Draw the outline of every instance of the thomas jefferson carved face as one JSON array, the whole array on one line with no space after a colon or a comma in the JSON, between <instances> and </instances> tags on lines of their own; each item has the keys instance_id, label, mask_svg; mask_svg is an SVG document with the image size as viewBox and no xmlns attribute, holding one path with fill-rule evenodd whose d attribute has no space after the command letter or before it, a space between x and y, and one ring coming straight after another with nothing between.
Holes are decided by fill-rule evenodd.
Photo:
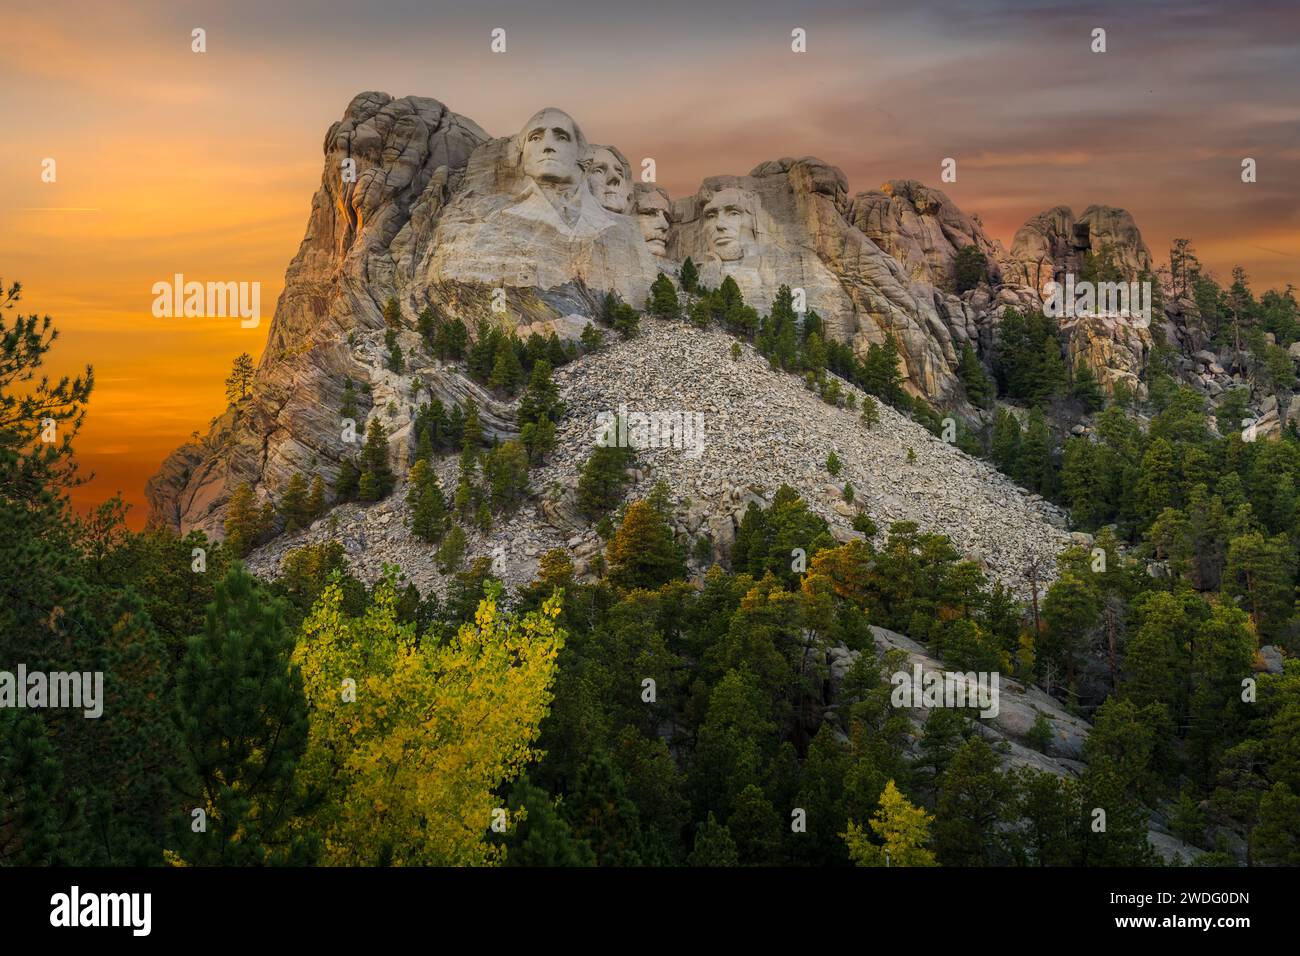
<instances>
[{"instance_id":1,"label":"thomas jefferson carved face","mask_svg":"<svg viewBox=\"0 0 1300 956\"><path fill-rule=\"evenodd\" d=\"M596 147L593 152L588 165L587 174L588 182L592 193L606 210L617 213L627 213L631 197L632 186L628 164L612 147Z\"/></svg>"},{"instance_id":2,"label":"thomas jefferson carved face","mask_svg":"<svg viewBox=\"0 0 1300 956\"><path fill-rule=\"evenodd\" d=\"M638 223L648 248L652 255L662 257L666 255L666 244L670 227L669 211L670 205L668 199L659 189L638 189L636 196L636 210Z\"/></svg>"},{"instance_id":3,"label":"thomas jefferson carved face","mask_svg":"<svg viewBox=\"0 0 1300 956\"><path fill-rule=\"evenodd\" d=\"M740 188L728 187L716 191L705 205L703 212L705 236L711 252L722 261L735 261L744 257L746 241L755 234L752 196Z\"/></svg>"},{"instance_id":4,"label":"thomas jefferson carved face","mask_svg":"<svg viewBox=\"0 0 1300 956\"><path fill-rule=\"evenodd\" d=\"M549 107L538 112L525 125L519 135L522 169L525 174L540 184L569 184L579 181L581 173L578 160L586 145L575 122L565 112Z\"/></svg>"}]
</instances>

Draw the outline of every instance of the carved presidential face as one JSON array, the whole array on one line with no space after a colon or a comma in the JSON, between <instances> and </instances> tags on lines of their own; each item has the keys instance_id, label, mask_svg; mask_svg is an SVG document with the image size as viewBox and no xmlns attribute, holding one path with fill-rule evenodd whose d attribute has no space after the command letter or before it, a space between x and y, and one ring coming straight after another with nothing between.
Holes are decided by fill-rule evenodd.
<instances>
[{"instance_id":1,"label":"carved presidential face","mask_svg":"<svg viewBox=\"0 0 1300 956\"><path fill-rule=\"evenodd\" d=\"M741 189L731 187L718 190L706 204L703 211L703 221L706 239L713 254L723 261L734 261L744 257L746 240L754 234L754 216L751 196Z\"/></svg>"},{"instance_id":2,"label":"carved presidential face","mask_svg":"<svg viewBox=\"0 0 1300 956\"><path fill-rule=\"evenodd\" d=\"M655 189L638 191L636 198L636 210L638 223L648 248L653 255L662 257L667 255L667 241L670 227L669 210L669 201L661 192Z\"/></svg>"},{"instance_id":3,"label":"carved presidential face","mask_svg":"<svg viewBox=\"0 0 1300 956\"><path fill-rule=\"evenodd\" d=\"M607 147L599 147L594 151L588 164L587 177L591 191L605 209L617 213L627 213L629 206L632 189L629 170L626 164L614 151Z\"/></svg>"},{"instance_id":4,"label":"carved presidential face","mask_svg":"<svg viewBox=\"0 0 1300 956\"><path fill-rule=\"evenodd\" d=\"M582 146L580 133L574 121L563 111L548 108L534 115L520 133L521 162L524 173L536 182L549 184L570 183L578 181L581 172L578 162Z\"/></svg>"}]
</instances>

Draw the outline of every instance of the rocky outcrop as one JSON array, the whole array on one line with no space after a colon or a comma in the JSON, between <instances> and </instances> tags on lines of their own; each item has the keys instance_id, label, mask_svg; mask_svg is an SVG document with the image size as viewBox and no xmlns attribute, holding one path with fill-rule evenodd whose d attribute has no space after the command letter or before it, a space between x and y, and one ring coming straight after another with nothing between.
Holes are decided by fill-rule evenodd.
<instances>
[{"instance_id":1,"label":"rocky outcrop","mask_svg":"<svg viewBox=\"0 0 1300 956\"><path fill-rule=\"evenodd\" d=\"M1001 245L987 236L977 218L966 215L941 191L914 180L891 180L876 190L860 193L852 199L848 220L898 262L911 279L949 290L955 288L957 252L974 244L988 260L991 284L1001 284L1001 271L998 260L1003 256Z\"/></svg>"},{"instance_id":2,"label":"rocky outcrop","mask_svg":"<svg viewBox=\"0 0 1300 956\"><path fill-rule=\"evenodd\" d=\"M483 321L521 332L577 337L607 292L639 307L658 272L673 274L690 255L708 286L733 277L750 303L763 312L782 284L802 291L801 301L821 315L829 334L862 352L892 336L898 342L906 389L943 408L969 410L955 370L965 344L988 350L999 310L1034 293L1013 283L1069 262L1084 248L1116 245L1124 262L1141 261L1141 241L1126 212L1091 206L1076 223L1067 209L1020 233L1009 257L942 193L912 181L895 181L851 199L843 172L815 158L782 159L757 165L748 175L710 177L694 195L673 200L647 183L630 189L628 163L616 147L591 145L576 120L554 107L538 111L513 135L495 138L434 99L367 93L357 96L324 138L325 167L302 244L288 270L251 395L218 419L207 436L174 452L146 488L155 515L174 527L220 533L225 504L234 488L245 481L273 501L297 471L334 480L341 460L356 452L344 442L340 410L347 379L360 387L358 433L373 415L383 415L395 457L401 453L417 392L475 398L499 432L508 427L489 395L422 354L412 329L425 307L475 328ZM957 297L950 278L956 251L971 243L987 253L991 283ZM368 359L385 330L384 304L392 297L399 304L395 333L411 362L401 376ZM1090 341L1078 354L1125 369L1141 363L1142 344L1111 339L1108 348Z\"/></svg>"},{"instance_id":3,"label":"rocky outcrop","mask_svg":"<svg viewBox=\"0 0 1300 956\"><path fill-rule=\"evenodd\" d=\"M1074 284L1095 275L1099 264L1104 262L1114 269L1113 281L1155 283L1152 257L1131 215L1125 209L1091 204L1077 219L1069 207L1059 205L1030 219L1016 233L1009 251L1000 259L1005 286L999 293L1004 304L1020 308L1037 308L1045 305L1047 283ZM1105 391L1112 392L1121 382L1134 396L1145 397L1142 379L1153 343L1151 323L1162 324L1164 316L1153 311L1146 317L1107 315L1103 303L1096 303L1094 316L1060 316L1067 356L1074 367L1085 363ZM1134 314L1140 310L1141 302L1130 302Z\"/></svg>"},{"instance_id":4,"label":"rocky outcrop","mask_svg":"<svg viewBox=\"0 0 1300 956\"><path fill-rule=\"evenodd\" d=\"M1135 280L1141 273L1153 271L1152 257L1132 217L1126 210L1102 205L1089 205L1077 219L1068 206L1056 206L1030 219L1016 232L1010 249L1003 258L1002 270L1005 283L1024 286L1040 292L1048 281L1063 281L1066 273L1082 275L1085 255L1107 256L1126 279Z\"/></svg>"},{"instance_id":5,"label":"rocky outcrop","mask_svg":"<svg viewBox=\"0 0 1300 956\"><path fill-rule=\"evenodd\" d=\"M430 98L363 93L351 101L342 120L332 125L324 140L325 166L301 246L289 266L250 397L217 419L206 437L175 451L145 488L154 514L174 527L220 533L223 510L234 488L245 481L272 499L295 472L320 473L331 482L343 456L356 450L341 443L339 410L347 377L366 384L368 364L357 361L347 340L350 334L383 328L382 305L392 290L396 268L389 249L432 184L464 166L474 147L488 138L477 125Z\"/></svg>"}]
</instances>

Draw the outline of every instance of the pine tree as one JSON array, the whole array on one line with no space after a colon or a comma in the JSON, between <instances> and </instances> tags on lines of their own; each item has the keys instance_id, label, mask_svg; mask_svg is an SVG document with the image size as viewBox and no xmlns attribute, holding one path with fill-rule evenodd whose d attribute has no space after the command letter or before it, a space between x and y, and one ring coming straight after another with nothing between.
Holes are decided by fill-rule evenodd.
<instances>
[{"instance_id":1,"label":"pine tree","mask_svg":"<svg viewBox=\"0 0 1300 956\"><path fill-rule=\"evenodd\" d=\"M860 420L865 428L869 429L879 423L879 414L877 402L871 395L863 395L862 409Z\"/></svg>"},{"instance_id":2,"label":"pine tree","mask_svg":"<svg viewBox=\"0 0 1300 956\"><path fill-rule=\"evenodd\" d=\"M310 510L308 504L308 487L305 477L300 473L295 473L288 482L282 495L278 509L285 522L284 531L288 534L292 534L300 530L310 522Z\"/></svg>"},{"instance_id":3,"label":"pine tree","mask_svg":"<svg viewBox=\"0 0 1300 956\"><path fill-rule=\"evenodd\" d=\"M595 521L618 505L622 499L624 486L628 480L626 470L630 467L633 457L631 449L610 444L596 448L584 467L579 479L577 494L578 511L590 520Z\"/></svg>"},{"instance_id":4,"label":"pine tree","mask_svg":"<svg viewBox=\"0 0 1300 956\"><path fill-rule=\"evenodd\" d=\"M506 808L512 816L522 815L520 822L509 828L503 840L507 848L506 865L523 867L590 866L595 865L595 856L588 843L577 838L563 814L561 801L540 788L532 785L525 774L511 788Z\"/></svg>"},{"instance_id":5,"label":"pine tree","mask_svg":"<svg viewBox=\"0 0 1300 956\"><path fill-rule=\"evenodd\" d=\"M1022 432L1019 422L1013 414L1005 409L999 409L995 416L991 444L991 457L996 466L1006 474L1013 475L1017 473L1019 466Z\"/></svg>"},{"instance_id":6,"label":"pine tree","mask_svg":"<svg viewBox=\"0 0 1300 956\"><path fill-rule=\"evenodd\" d=\"M240 354L234 361L231 373L225 381L227 400L233 404L237 404L245 399L250 393L255 370L250 354L246 352Z\"/></svg>"},{"instance_id":7,"label":"pine tree","mask_svg":"<svg viewBox=\"0 0 1300 956\"><path fill-rule=\"evenodd\" d=\"M555 445L555 422L565 413L564 404L558 400L558 391L551 378L552 365L544 358L537 361L530 374L529 386L520 402L517 419L520 425L520 436L532 464L540 464Z\"/></svg>"},{"instance_id":8,"label":"pine tree","mask_svg":"<svg viewBox=\"0 0 1300 956\"><path fill-rule=\"evenodd\" d=\"M547 417L543 417L539 420L522 426L520 438L527 452L530 463L534 465L543 463L556 444L556 427Z\"/></svg>"},{"instance_id":9,"label":"pine tree","mask_svg":"<svg viewBox=\"0 0 1300 956\"><path fill-rule=\"evenodd\" d=\"M226 538L226 545L236 556L243 557L259 544L266 529L263 519L263 514L256 497L250 485L244 482L236 488L228 504L224 527Z\"/></svg>"},{"instance_id":10,"label":"pine tree","mask_svg":"<svg viewBox=\"0 0 1300 956\"><path fill-rule=\"evenodd\" d=\"M1147 522L1154 521L1165 508L1176 508L1180 506L1179 485L1174 447L1165 438L1157 438L1151 441L1142 458L1138 483L1135 489L1138 513Z\"/></svg>"},{"instance_id":11,"label":"pine tree","mask_svg":"<svg viewBox=\"0 0 1300 956\"><path fill-rule=\"evenodd\" d=\"M772 865L780 862L778 855L782 837L782 820L761 787L755 784L748 784L736 797L732 812L727 821L727 827L733 836L741 865L751 866Z\"/></svg>"},{"instance_id":12,"label":"pine tree","mask_svg":"<svg viewBox=\"0 0 1300 956\"><path fill-rule=\"evenodd\" d=\"M447 503L436 473L426 460L418 460L409 473L406 501L412 513L411 522L412 533L424 541L436 544L441 541L446 531L448 516Z\"/></svg>"},{"instance_id":13,"label":"pine tree","mask_svg":"<svg viewBox=\"0 0 1300 956\"><path fill-rule=\"evenodd\" d=\"M485 320L477 322L475 340L468 350L467 363L470 376L476 381L485 384L489 381L493 370L499 341L504 337L501 330L490 326Z\"/></svg>"},{"instance_id":14,"label":"pine tree","mask_svg":"<svg viewBox=\"0 0 1300 956\"><path fill-rule=\"evenodd\" d=\"M345 379L342 401L340 408L340 418L356 420L358 414L358 410L355 387L351 377Z\"/></svg>"},{"instance_id":15,"label":"pine tree","mask_svg":"<svg viewBox=\"0 0 1300 956\"><path fill-rule=\"evenodd\" d=\"M958 370L959 375L966 389L967 395L971 402L978 407L987 408L993 398L993 390L982 365L970 345L966 344L963 348Z\"/></svg>"},{"instance_id":16,"label":"pine tree","mask_svg":"<svg viewBox=\"0 0 1300 956\"><path fill-rule=\"evenodd\" d=\"M323 515L326 509L324 481L319 474L312 477L306 508L309 520L314 520Z\"/></svg>"},{"instance_id":17,"label":"pine tree","mask_svg":"<svg viewBox=\"0 0 1300 956\"><path fill-rule=\"evenodd\" d=\"M687 860L688 864L693 867L734 867L740 865L736 846L727 827L716 820L713 812L709 811L706 822L700 826L693 849Z\"/></svg>"},{"instance_id":18,"label":"pine tree","mask_svg":"<svg viewBox=\"0 0 1300 956\"><path fill-rule=\"evenodd\" d=\"M578 768L571 790L567 793L564 808L576 836L590 845L595 854L598 865L615 866L635 866L643 863L638 851L642 838L638 809L628 795L622 775L605 749L593 749Z\"/></svg>"},{"instance_id":19,"label":"pine tree","mask_svg":"<svg viewBox=\"0 0 1300 956\"><path fill-rule=\"evenodd\" d=\"M684 558L673 538L671 528L660 514L645 501L637 501L629 505L621 525L607 547L607 556L609 563L608 579L617 586L629 590L640 587L655 589L668 582L685 576Z\"/></svg>"},{"instance_id":20,"label":"pine tree","mask_svg":"<svg viewBox=\"0 0 1300 956\"><path fill-rule=\"evenodd\" d=\"M1101 410L1105 404L1105 399L1095 375L1089 365L1085 362L1081 361L1076 369L1074 383L1072 391L1073 397L1084 405L1086 411L1093 412Z\"/></svg>"},{"instance_id":21,"label":"pine tree","mask_svg":"<svg viewBox=\"0 0 1300 956\"><path fill-rule=\"evenodd\" d=\"M805 337L802 360L803 367L811 371L819 380L826 367L827 361L827 350L822 337L815 332Z\"/></svg>"},{"instance_id":22,"label":"pine tree","mask_svg":"<svg viewBox=\"0 0 1300 956\"><path fill-rule=\"evenodd\" d=\"M694 303L690 308L689 317L692 324L696 327L702 329L707 329L712 319L712 312L709 297L705 296Z\"/></svg>"},{"instance_id":23,"label":"pine tree","mask_svg":"<svg viewBox=\"0 0 1300 956\"><path fill-rule=\"evenodd\" d=\"M390 297L385 304L383 311L383 316L386 326L391 329L395 329L400 327L402 323L401 311L398 303L395 297Z\"/></svg>"},{"instance_id":24,"label":"pine tree","mask_svg":"<svg viewBox=\"0 0 1300 956\"><path fill-rule=\"evenodd\" d=\"M999 824L1006 818L1011 790L1009 783L999 771L997 755L980 736L972 736L958 749L942 779L936 814L935 835L936 855L944 866L994 865L998 862Z\"/></svg>"},{"instance_id":25,"label":"pine tree","mask_svg":"<svg viewBox=\"0 0 1300 956\"><path fill-rule=\"evenodd\" d=\"M653 315L661 319L676 320L681 319L681 307L673 283L664 273L660 272L651 287L647 310Z\"/></svg>"},{"instance_id":26,"label":"pine tree","mask_svg":"<svg viewBox=\"0 0 1300 956\"><path fill-rule=\"evenodd\" d=\"M488 382L491 387L509 392L513 391L523 378L523 371L513 340L502 335L496 348L493 366Z\"/></svg>"},{"instance_id":27,"label":"pine tree","mask_svg":"<svg viewBox=\"0 0 1300 956\"><path fill-rule=\"evenodd\" d=\"M511 440L488 453L484 463L484 474L492 506L502 513L511 514L519 507L528 492L528 455L520 441Z\"/></svg>"},{"instance_id":28,"label":"pine tree","mask_svg":"<svg viewBox=\"0 0 1300 956\"><path fill-rule=\"evenodd\" d=\"M1101 614L1101 597L1091 580L1079 576L1071 571L1063 574L1049 589L1043 603L1042 616L1047 625L1047 631L1040 636L1037 648L1039 662L1050 661L1060 666L1065 674L1067 688L1072 688L1078 662L1087 649L1089 636L1099 622Z\"/></svg>"},{"instance_id":29,"label":"pine tree","mask_svg":"<svg viewBox=\"0 0 1300 956\"><path fill-rule=\"evenodd\" d=\"M580 339L584 349L588 352L593 352L599 349L603 343L604 337L603 333L588 321L581 334Z\"/></svg>"},{"instance_id":30,"label":"pine tree","mask_svg":"<svg viewBox=\"0 0 1300 956\"><path fill-rule=\"evenodd\" d=\"M826 469L833 477L838 476L842 469L841 463L834 451L829 454L826 463Z\"/></svg>"},{"instance_id":31,"label":"pine tree","mask_svg":"<svg viewBox=\"0 0 1300 956\"><path fill-rule=\"evenodd\" d=\"M1294 554L1285 535L1267 538L1257 530L1231 538L1222 582L1225 593L1240 600L1242 608L1247 611L1261 638L1261 643L1280 637L1286 622L1291 616L1294 599L1294 590L1291 583L1295 568Z\"/></svg>"},{"instance_id":32,"label":"pine tree","mask_svg":"<svg viewBox=\"0 0 1300 956\"><path fill-rule=\"evenodd\" d=\"M599 323L607 328L612 328L620 301L618 297L612 292L606 292L602 299L596 318Z\"/></svg>"},{"instance_id":33,"label":"pine tree","mask_svg":"<svg viewBox=\"0 0 1300 956\"><path fill-rule=\"evenodd\" d=\"M302 864L312 861L312 842L290 826L301 801L294 774L308 742L307 712L299 668L290 662L294 636L285 628L283 603L265 593L248 573L233 567L217 587L202 634L191 639L177 675L178 716L188 762L189 785L179 826L179 856L189 865L233 865ZM206 812L206 832L193 832L191 810L198 808Z\"/></svg>"},{"instance_id":34,"label":"pine tree","mask_svg":"<svg viewBox=\"0 0 1300 956\"><path fill-rule=\"evenodd\" d=\"M976 288L980 283L988 281L987 258L977 245L972 243L958 250L954 260L955 278L955 289L958 295Z\"/></svg>"},{"instance_id":35,"label":"pine tree","mask_svg":"<svg viewBox=\"0 0 1300 956\"><path fill-rule=\"evenodd\" d=\"M1042 346L1042 355L1027 399L1036 404L1065 393L1066 371L1059 344L1054 335L1043 339Z\"/></svg>"},{"instance_id":36,"label":"pine tree","mask_svg":"<svg viewBox=\"0 0 1300 956\"><path fill-rule=\"evenodd\" d=\"M440 323L434 335L433 351L440 360L445 361L449 359L460 360L464 358L469 339L468 329L463 321L457 317Z\"/></svg>"},{"instance_id":37,"label":"pine tree","mask_svg":"<svg viewBox=\"0 0 1300 956\"><path fill-rule=\"evenodd\" d=\"M897 344L893 336L888 335L884 344L880 345L873 343L868 347L868 354L863 364L862 375L862 389L893 406L899 405L905 395L902 389L902 374L899 368L899 354Z\"/></svg>"},{"instance_id":38,"label":"pine tree","mask_svg":"<svg viewBox=\"0 0 1300 956\"><path fill-rule=\"evenodd\" d=\"M1259 822L1250 835L1253 861L1266 866L1300 866L1300 799L1285 782L1278 781L1261 797L1259 805Z\"/></svg>"},{"instance_id":39,"label":"pine tree","mask_svg":"<svg viewBox=\"0 0 1300 956\"><path fill-rule=\"evenodd\" d=\"M0 709L0 822L0 866L50 866L73 861L78 834L74 825L80 808L75 806L60 806L60 797L66 797L62 766L39 712Z\"/></svg>"},{"instance_id":40,"label":"pine tree","mask_svg":"<svg viewBox=\"0 0 1300 956\"><path fill-rule=\"evenodd\" d=\"M459 524L452 523L443 540L436 554L436 558L440 571L444 574L449 574L459 569L463 562L467 545L466 534Z\"/></svg>"},{"instance_id":41,"label":"pine tree","mask_svg":"<svg viewBox=\"0 0 1300 956\"><path fill-rule=\"evenodd\" d=\"M363 501L377 501L387 496L392 490L395 478L388 462L388 448L386 431L378 416L372 416L367 432L367 438L362 450L359 485L359 498Z\"/></svg>"},{"instance_id":42,"label":"pine tree","mask_svg":"<svg viewBox=\"0 0 1300 956\"><path fill-rule=\"evenodd\" d=\"M682 287L687 293L695 293L698 287L699 272L691 257L687 256L683 263L679 275Z\"/></svg>"},{"instance_id":43,"label":"pine tree","mask_svg":"<svg viewBox=\"0 0 1300 956\"><path fill-rule=\"evenodd\" d=\"M1054 498L1056 491L1056 472L1052 436L1041 407L1035 407L1031 412L1018 463L1018 477L1024 486L1046 498Z\"/></svg>"},{"instance_id":44,"label":"pine tree","mask_svg":"<svg viewBox=\"0 0 1300 956\"><path fill-rule=\"evenodd\" d=\"M345 458L340 464L339 474L335 484L334 493L334 499L336 503L356 500L359 493L359 486L360 474L356 464L351 458Z\"/></svg>"},{"instance_id":45,"label":"pine tree","mask_svg":"<svg viewBox=\"0 0 1300 956\"><path fill-rule=\"evenodd\" d=\"M442 321L432 307L427 307L420 312L417 321L417 330L423 339L427 348L432 349Z\"/></svg>"},{"instance_id":46,"label":"pine tree","mask_svg":"<svg viewBox=\"0 0 1300 956\"><path fill-rule=\"evenodd\" d=\"M613 325L615 331L624 339L634 338L639 332L639 315L633 307L627 304L621 304L616 310Z\"/></svg>"}]
</instances>

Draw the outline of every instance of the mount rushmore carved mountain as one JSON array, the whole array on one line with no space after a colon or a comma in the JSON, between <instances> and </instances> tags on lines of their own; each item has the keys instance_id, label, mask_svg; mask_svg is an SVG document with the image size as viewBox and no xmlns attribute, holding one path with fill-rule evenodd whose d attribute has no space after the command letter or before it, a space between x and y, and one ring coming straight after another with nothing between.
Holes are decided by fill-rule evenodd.
<instances>
[{"instance_id":1,"label":"mount rushmore carved mountain","mask_svg":"<svg viewBox=\"0 0 1300 956\"><path fill-rule=\"evenodd\" d=\"M574 119L557 108L537 111L515 135L496 138L434 99L369 92L356 96L324 138L324 169L301 247L290 264L250 395L215 421L207 436L173 451L146 489L155 516L169 526L219 533L233 490L247 483L264 500L278 501L291 477L305 471L333 480L357 447L340 441L340 406L347 381L361 383L371 417L386 411L390 454L404 466L414 445L415 385L450 404L474 399L488 435L515 434L513 408L453 366L421 355L415 319L426 307L462 319L471 330L481 321L516 331L577 339L607 293L640 307L660 271L674 278L687 258L698 265L700 282L713 288L730 276L748 302L763 310L783 285L803 292L807 308L821 316L827 336L861 353L891 337L897 342L904 389L938 408L973 416L957 369L965 345L987 356L999 318L1007 308L1039 305L1042 284L1103 247L1133 277L1150 267L1151 256L1127 211L1092 205L1076 218L1065 206L1047 210L1020 229L1008 250L938 190L906 179L853 195L841 171L813 157L765 161L745 175L710 176L693 195L673 198L655 184L633 183L633 169L618 147L592 144ZM1069 354L1092 364L1103 386L1139 376L1150 341L1149 331L1081 323L1070 333ZM1062 538L1060 513L1026 521L1013 547L970 532L966 507L951 494L933 504L929 523L959 539L972 554L1023 558ZM386 372L379 343L390 297L400 306L397 337L412 360L403 377ZM987 275L975 287L957 291L958 252L971 245L986 255ZM718 466L735 468L734 485L746 486L749 463L742 455ZM882 470L881 489L912 478ZM890 461L855 462L853 467L889 469ZM921 430L913 444L939 443ZM866 501L866 508L884 518L879 502ZM987 467L972 482L995 479Z\"/></svg>"}]
</instances>

